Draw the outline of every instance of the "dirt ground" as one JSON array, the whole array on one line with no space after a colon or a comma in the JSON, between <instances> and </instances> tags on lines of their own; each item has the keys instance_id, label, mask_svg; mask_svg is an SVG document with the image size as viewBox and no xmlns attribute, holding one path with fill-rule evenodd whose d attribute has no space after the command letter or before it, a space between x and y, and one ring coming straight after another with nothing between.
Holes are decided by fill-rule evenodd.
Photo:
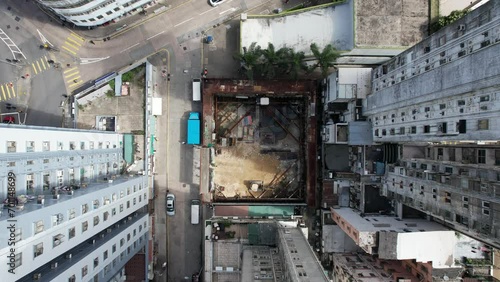
<instances>
[{"instance_id":1,"label":"dirt ground","mask_svg":"<svg viewBox=\"0 0 500 282\"><path fill-rule=\"evenodd\" d=\"M252 180L263 180L264 186L272 181L275 175L285 170L280 167L280 162L277 157L270 154L260 154L258 144L238 143L233 147L222 148L221 154L217 155L215 160L216 166L214 173L214 182L220 186L224 186L223 194L227 197L233 197L237 192L241 197L250 196L245 181Z\"/></svg>"}]
</instances>

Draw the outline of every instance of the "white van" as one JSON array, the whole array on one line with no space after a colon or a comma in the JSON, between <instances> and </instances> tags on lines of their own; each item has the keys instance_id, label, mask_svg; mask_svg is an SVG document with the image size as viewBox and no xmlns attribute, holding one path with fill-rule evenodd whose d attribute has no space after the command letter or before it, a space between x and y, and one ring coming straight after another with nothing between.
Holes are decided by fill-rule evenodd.
<instances>
[{"instance_id":1,"label":"white van","mask_svg":"<svg viewBox=\"0 0 500 282\"><path fill-rule=\"evenodd\" d=\"M199 79L193 79L192 85L193 87L193 101L201 101L201 80Z\"/></svg>"},{"instance_id":2,"label":"white van","mask_svg":"<svg viewBox=\"0 0 500 282\"><path fill-rule=\"evenodd\" d=\"M191 224L199 224L200 214L200 201L198 200L191 200Z\"/></svg>"}]
</instances>

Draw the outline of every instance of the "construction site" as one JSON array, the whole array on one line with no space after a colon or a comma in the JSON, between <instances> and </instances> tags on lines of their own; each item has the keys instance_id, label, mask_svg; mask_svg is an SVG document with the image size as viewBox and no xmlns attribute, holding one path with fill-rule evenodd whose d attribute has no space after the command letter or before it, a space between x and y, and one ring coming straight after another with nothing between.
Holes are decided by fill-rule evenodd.
<instances>
[{"instance_id":1,"label":"construction site","mask_svg":"<svg viewBox=\"0 0 500 282\"><path fill-rule=\"evenodd\" d=\"M210 159L209 182L207 189L213 202L289 202L302 203L314 200L316 153L315 84L309 81L292 83L277 81L254 81L212 80L204 80L203 91L203 145L213 148Z\"/></svg>"}]
</instances>

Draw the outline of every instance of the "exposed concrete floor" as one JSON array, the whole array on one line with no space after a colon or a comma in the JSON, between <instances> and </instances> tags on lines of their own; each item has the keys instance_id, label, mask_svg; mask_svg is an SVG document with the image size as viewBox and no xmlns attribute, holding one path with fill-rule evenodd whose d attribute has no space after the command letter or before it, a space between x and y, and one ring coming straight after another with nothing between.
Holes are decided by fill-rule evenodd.
<instances>
[{"instance_id":1,"label":"exposed concrete floor","mask_svg":"<svg viewBox=\"0 0 500 282\"><path fill-rule=\"evenodd\" d=\"M422 40L427 36L428 16L429 5L427 0L386 0L382 1L372 0L355 0L355 19L356 23L355 38L355 42L356 46L372 46L380 48L382 47L411 46Z\"/></svg>"}]
</instances>

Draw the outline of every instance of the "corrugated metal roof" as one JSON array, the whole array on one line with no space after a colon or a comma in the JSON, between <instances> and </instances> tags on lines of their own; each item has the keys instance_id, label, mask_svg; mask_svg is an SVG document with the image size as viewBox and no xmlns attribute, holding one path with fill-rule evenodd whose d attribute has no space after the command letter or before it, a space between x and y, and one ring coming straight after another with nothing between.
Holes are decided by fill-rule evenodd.
<instances>
[{"instance_id":1,"label":"corrugated metal roof","mask_svg":"<svg viewBox=\"0 0 500 282\"><path fill-rule=\"evenodd\" d=\"M294 207L292 206L249 206L248 211L249 216L275 216L280 217L278 216L286 217L290 216L294 214Z\"/></svg>"}]
</instances>

